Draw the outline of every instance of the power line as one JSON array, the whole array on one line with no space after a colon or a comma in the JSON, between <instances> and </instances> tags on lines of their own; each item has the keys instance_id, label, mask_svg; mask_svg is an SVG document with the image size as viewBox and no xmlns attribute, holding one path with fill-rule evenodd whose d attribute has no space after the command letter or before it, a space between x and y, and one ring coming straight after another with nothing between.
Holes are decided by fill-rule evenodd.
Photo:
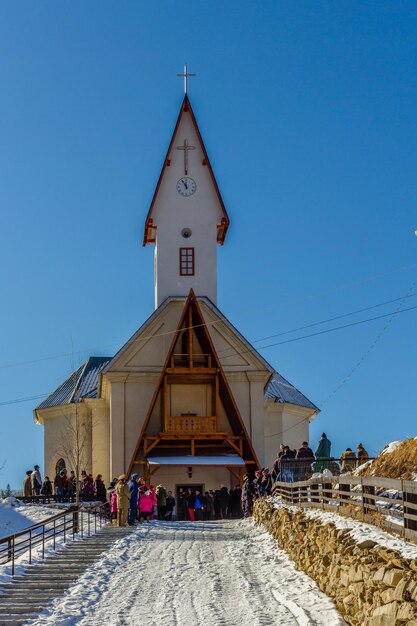
<instances>
[{"instance_id":1,"label":"power line","mask_svg":"<svg viewBox=\"0 0 417 626\"><path fill-rule=\"evenodd\" d=\"M296 332L328 323L364 312L390 304L399 301L403 302L407 298L416 297L417 294L412 294L386 301L378 304L363 308L347 313L299 327L262 338L250 341L252 343L256 343L277 337L282 336ZM223 353L229 350L235 350L231 347L218 351L218 354Z\"/></svg>"},{"instance_id":2,"label":"power line","mask_svg":"<svg viewBox=\"0 0 417 626\"><path fill-rule=\"evenodd\" d=\"M397 315L413 310L417 309L417 305L410 308L399 310L382 315L369 318L348 324L306 335L299 337L261 346L260 349L263 349L297 341L325 334L339 330L359 325L373 321L391 316L393 318ZM33 399L42 398L50 394L46 393L43 394L25 398L20 398L4 402L0 402L0 406L20 402L24 402ZM236 355L242 355L248 353L257 352L255 348L243 351L236 351Z\"/></svg>"},{"instance_id":3,"label":"power line","mask_svg":"<svg viewBox=\"0 0 417 626\"><path fill-rule=\"evenodd\" d=\"M282 336L334 321L380 307L402 300L404 298L396 298L384 302L330 318L285 331L250 341L253 343L258 343L276 337ZM121 344L119 342L92 348L86 348L81 350L42 357L35 359L0 365L0 370L26 365L34 364L66 357L73 357L76 355L87 353L91 353ZM132 343L144 341L164 336L175 334L176 330L173 330L137 338L129 342ZM221 317L220 319L192 326L192 329L214 325L224 321L228 322L227 318ZM219 351L218 354L222 354L235 348L230 347ZM414 298L417 294L405 296Z\"/></svg>"},{"instance_id":4,"label":"power line","mask_svg":"<svg viewBox=\"0 0 417 626\"><path fill-rule=\"evenodd\" d=\"M43 398L46 396L48 396L50 392L46 393L37 395L20 398L15 399L7 401L0 402L0 406L10 405L12 404L25 402Z\"/></svg>"},{"instance_id":5,"label":"power line","mask_svg":"<svg viewBox=\"0 0 417 626\"><path fill-rule=\"evenodd\" d=\"M343 387L362 364L378 343L398 313L403 312L410 309L405 309L401 310L404 302L411 294L417 284L417 280L414 280L408 291L401 300L398 306L386 323L359 360L351 370L325 399L322 404L323 406L334 397L335 394Z\"/></svg>"},{"instance_id":6,"label":"power line","mask_svg":"<svg viewBox=\"0 0 417 626\"><path fill-rule=\"evenodd\" d=\"M285 344L290 343L317 336L325 334L350 327L356 326L365 323L388 317L392 315L393 316L412 310L417 309L417 306L409 307L409 308L396 311L351 323L317 332L286 340L280 342L276 342L259 347L259 351L260 350L267 348ZM240 352L236 352L241 355L247 353L257 351L255 348Z\"/></svg>"}]
</instances>

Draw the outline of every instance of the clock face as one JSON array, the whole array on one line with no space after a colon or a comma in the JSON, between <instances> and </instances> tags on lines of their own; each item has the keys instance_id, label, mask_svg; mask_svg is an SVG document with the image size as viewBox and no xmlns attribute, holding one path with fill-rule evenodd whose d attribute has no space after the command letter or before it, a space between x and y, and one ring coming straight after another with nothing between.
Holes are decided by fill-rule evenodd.
<instances>
[{"instance_id":1,"label":"clock face","mask_svg":"<svg viewBox=\"0 0 417 626\"><path fill-rule=\"evenodd\" d=\"M185 197L189 197L195 193L197 186L195 180L189 177L185 176L180 178L177 183L176 188L179 194Z\"/></svg>"}]
</instances>

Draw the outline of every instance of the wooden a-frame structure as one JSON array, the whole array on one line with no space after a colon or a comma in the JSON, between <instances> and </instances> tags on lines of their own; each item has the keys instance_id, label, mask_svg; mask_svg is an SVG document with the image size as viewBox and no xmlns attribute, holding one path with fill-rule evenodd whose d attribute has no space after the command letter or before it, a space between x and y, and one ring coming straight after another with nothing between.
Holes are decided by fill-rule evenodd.
<instances>
[{"instance_id":1,"label":"wooden a-frame structure","mask_svg":"<svg viewBox=\"0 0 417 626\"><path fill-rule=\"evenodd\" d=\"M142 473L148 475L148 459L150 454L162 456L190 455L190 466L193 458L196 454L213 455L225 455L225 466L227 466L227 454L239 455L244 461L247 470L252 472L259 467L257 457L207 328L201 309L193 290L190 290L148 410L133 454L128 469L127 474L142 467ZM205 387L208 397L206 415L197 414L191 405L188 411L179 415L172 414L171 389L182 385L199 385Z\"/></svg>"}]
</instances>

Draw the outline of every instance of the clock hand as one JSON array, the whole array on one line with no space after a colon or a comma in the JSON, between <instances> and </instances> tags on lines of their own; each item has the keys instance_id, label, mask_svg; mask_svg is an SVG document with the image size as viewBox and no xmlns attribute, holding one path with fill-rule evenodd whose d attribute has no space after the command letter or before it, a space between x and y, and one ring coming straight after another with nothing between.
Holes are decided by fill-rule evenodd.
<instances>
[{"instance_id":1,"label":"clock hand","mask_svg":"<svg viewBox=\"0 0 417 626\"><path fill-rule=\"evenodd\" d=\"M183 183L186 189L188 190L188 186L186 182L184 180Z\"/></svg>"}]
</instances>

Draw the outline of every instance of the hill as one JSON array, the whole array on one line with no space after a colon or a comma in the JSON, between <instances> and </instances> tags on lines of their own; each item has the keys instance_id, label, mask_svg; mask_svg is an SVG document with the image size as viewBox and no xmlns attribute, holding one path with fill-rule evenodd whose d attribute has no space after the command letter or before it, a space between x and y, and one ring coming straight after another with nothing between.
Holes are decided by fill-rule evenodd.
<instances>
[{"instance_id":1,"label":"hill","mask_svg":"<svg viewBox=\"0 0 417 626\"><path fill-rule=\"evenodd\" d=\"M376 476L392 478L402 478L408 480L417 480L417 436L401 442L397 441L393 442L386 446L379 454L377 458L362 465L354 474L362 476Z\"/></svg>"}]
</instances>

